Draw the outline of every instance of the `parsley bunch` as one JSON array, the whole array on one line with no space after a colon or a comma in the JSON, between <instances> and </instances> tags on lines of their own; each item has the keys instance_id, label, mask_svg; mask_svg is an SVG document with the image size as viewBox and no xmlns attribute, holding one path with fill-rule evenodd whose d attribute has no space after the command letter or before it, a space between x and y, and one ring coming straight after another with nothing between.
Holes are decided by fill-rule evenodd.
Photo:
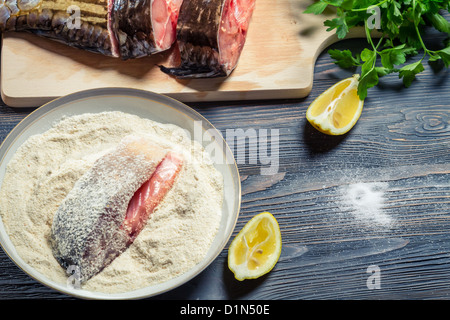
<instances>
[{"instance_id":1,"label":"parsley bunch","mask_svg":"<svg viewBox=\"0 0 450 320\"><path fill-rule=\"evenodd\" d=\"M327 31L335 30L339 39L343 39L347 34L350 28L358 26L364 26L367 40L372 49L365 48L360 54L354 54L349 50L342 50L334 49L327 51L338 66L345 68L361 67L360 82L358 88L358 94L362 100L367 97L367 90L377 84L380 77L396 72L406 87L410 86L416 75L424 70L423 60L428 56L428 61L442 61L447 68L450 63L450 24L443 15L448 12L450 5L450 0L319 0L307 7L304 13L321 14L328 6L336 8L336 18L324 21L324 25L328 27ZM430 50L425 44L422 38L424 31L428 26L448 35L441 50ZM407 63L407 56L414 56L420 53L424 53L419 61L412 63ZM375 42L370 33L375 29L381 36ZM376 62L380 60L381 64Z\"/></svg>"}]
</instances>

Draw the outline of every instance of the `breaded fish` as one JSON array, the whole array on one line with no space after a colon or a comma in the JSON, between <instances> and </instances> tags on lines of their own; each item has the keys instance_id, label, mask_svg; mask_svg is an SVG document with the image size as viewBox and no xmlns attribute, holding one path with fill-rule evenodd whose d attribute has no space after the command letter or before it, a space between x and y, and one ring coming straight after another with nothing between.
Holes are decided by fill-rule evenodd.
<instances>
[{"instance_id":1,"label":"breaded fish","mask_svg":"<svg viewBox=\"0 0 450 320\"><path fill-rule=\"evenodd\" d=\"M76 182L59 207L53 219L50 239L53 255L63 268L76 266L79 271L79 279L82 284L102 270L129 247L142 229L149 216L171 188L183 164L182 157L158 146L150 140L143 137L128 136L124 138L114 150L99 158L89 170Z\"/></svg>"}]
</instances>

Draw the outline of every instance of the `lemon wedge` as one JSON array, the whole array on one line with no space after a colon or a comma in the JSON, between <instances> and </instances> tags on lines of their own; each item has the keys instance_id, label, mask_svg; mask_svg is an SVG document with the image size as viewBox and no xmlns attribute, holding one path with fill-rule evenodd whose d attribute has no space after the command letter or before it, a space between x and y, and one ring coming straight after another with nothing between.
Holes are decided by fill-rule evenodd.
<instances>
[{"instance_id":1,"label":"lemon wedge","mask_svg":"<svg viewBox=\"0 0 450 320\"><path fill-rule=\"evenodd\" d=\"M233 240L229 247L228 256L228 267L233 272L236 279L240 281L247 279L255 279L271 271L280 257L282 244L280 228L276 219L270 212L263 212L251 218Z\"/></svg>"},{"instance_id":2,"label":"lemon wedge","mask_svg":"<svg viewBox=\"0 0 450 320\"><path fill-rule=\"evenodd\" d=\"M307 109L306 117L311 125L321 132L330 135L341 135L346 133L357 123L362 111L364 101L359 98L357 91L359 80L359 74L353 76L340 81L329 88L316 98Z\"/></svg>"}]
</instances>

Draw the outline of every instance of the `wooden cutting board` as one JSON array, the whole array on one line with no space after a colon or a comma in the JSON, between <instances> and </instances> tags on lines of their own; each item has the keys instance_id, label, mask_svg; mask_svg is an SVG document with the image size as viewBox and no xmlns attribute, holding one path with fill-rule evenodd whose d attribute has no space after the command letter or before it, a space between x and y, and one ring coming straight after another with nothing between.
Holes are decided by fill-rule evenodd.
<instances>
[{"instance_id":1,"label":"wooden cutting board","mask_svg":"<svg viewBox=\"0 0 450 320\"><path fill-rule=\"evenodd\" d=\"M4 102L11 107L32 107L41 105L57 97L78 91L102 87L127 87L143 89L167 95L184 102L230 100L243 100L289 98L300 98L308 95L312 87L315 59L324 48L337 40L334 32L327 32L322 22L334 13L317 16L302 13L313 0L277 0L273 1L257 0L246 43L237 67L228 78L177 80L168 76L160 71L157 65L173 65L175 55L170 51L149 57L125 61L88 52L30 34L16 32L8 33L3 36L1 64L1 91Z\"/></svg>"}]
</instances>

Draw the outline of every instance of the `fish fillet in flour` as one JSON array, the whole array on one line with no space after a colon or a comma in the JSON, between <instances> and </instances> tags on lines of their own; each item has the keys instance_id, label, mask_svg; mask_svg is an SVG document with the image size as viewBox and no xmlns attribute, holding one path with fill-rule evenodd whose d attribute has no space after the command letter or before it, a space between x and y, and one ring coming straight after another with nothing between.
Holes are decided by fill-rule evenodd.
<instances>
[{"instance_id":1,"label":"fish fillet in flour","mask_svg":"<svg viewBox=\"0 0 450 320\"><path fill-rule=\"evenodd\" d=\"M174 184L183 164L183 160L181 156L169 150L162 149L146 138L140 137L128 136L121 141L116 149L99 158L94 164L76 183L58 208L52 224L50 237L53 255L63 268L77 267L79 279L81 283L86 281L106 267L134 241L144 226L148 218Z\"/></svg>"},{"instance_id":2,"label":"fish fillet in flour","mask_svg":"<svg viewBox=\"0 0 450 320\"><path fill-rule=\"evenodd\" d=\"M169 49L176 39L176 26L180 7L182 0L37 0L0 0L0 31L26 31L62 42L71 46L106 55L126 59L143 57Z\"/></svg>"}]
</instances>

